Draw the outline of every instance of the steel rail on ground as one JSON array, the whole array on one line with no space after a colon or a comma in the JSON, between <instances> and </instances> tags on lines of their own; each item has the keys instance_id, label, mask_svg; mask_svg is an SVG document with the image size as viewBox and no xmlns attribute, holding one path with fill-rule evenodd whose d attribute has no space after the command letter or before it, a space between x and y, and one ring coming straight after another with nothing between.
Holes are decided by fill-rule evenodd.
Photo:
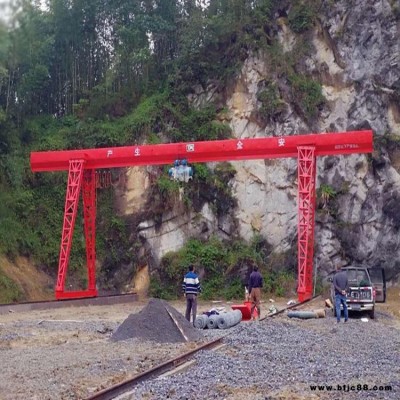
<instances>
[{"instance_id":1,"label":"steel rail on ground","mask_svg":"<svg viewBox=\"0 0 400 400\"><path fill-rule=\"evenodd\" d=\"M33 310L43 310L70 307L76 307L94 305L108 305L119 304L137 301L138 297L137 293L127 293L125 294L118 294L102 295L97 297L87 298L72 299L58 300L38 301L4 304L0 304L0 315L9 313L30 311Z\"/></svg>"},{"instance_id":2,"label":"steel rail on ground","mask_svg":"<svg viewBox=\"0 0 400 400\"><path fill-rule=\"evenodd\" d=\"M139 374L118 384L112 386L94 394L85 400L110 400L131 390L138 384L144 381L160 375L168 371L177 367L185 362L196 353L202 350L211 349L221 343L224 337L224 336L204 344L192 350L161 364Z\"/></svg>"},{"instance_id":3,"label":"steel rail on ground","mask_svg":"<svg viewBox=\"0 0 400 400\"><path fill-rule=\"evenodd\" d=\"M219 338L201 345L192 350L150 369L111 387L104 389L86 398L85 400L110 400L114 399L118 396L133 390L135 386L142 382L158 376L168 371L170 371L178 367L185 362L190 359L193 355L202 350L210 350L222 343L223 339L232 333L227 333ZM273 317L293 308L301 307L321 296L317 295L300 303L290 305L272 314L270 314L260 319L260 321Z\"/></svg>"}]
</instances>

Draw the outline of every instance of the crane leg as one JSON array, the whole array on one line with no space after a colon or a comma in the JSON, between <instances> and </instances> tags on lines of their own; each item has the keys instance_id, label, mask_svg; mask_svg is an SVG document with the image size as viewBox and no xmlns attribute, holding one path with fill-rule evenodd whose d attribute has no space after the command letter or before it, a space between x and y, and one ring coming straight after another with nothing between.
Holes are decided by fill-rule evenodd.
<instances>
[{"instance_id":1,"label":"crane leg","mask_svg":"<svg viewBox=\"0 0 400 400\"><path fill-rule=\"evenodd\" d=\"M315 146L299 146L298 149L298 245L298 300L302 302L311 298L313 294L313 257L314 253L315 197L316 167Z\"/></svg>"}]
</instances>

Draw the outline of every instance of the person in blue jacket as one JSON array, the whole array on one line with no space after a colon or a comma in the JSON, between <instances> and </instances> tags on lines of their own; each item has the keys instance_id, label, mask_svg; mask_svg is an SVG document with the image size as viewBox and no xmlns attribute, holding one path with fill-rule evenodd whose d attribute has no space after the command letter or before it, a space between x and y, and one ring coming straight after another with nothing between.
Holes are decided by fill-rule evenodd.
<instances>
[{"instance_id":1,"label":"person in blue jacket","mask_svg":"<svg viewBox=\"0 0 400 400\"><path fill-rule=\"evenodd\" d=\"M189 265L189 270L184 277L183 281L182 286L186 300L186 311L185 315L186 319L190 322L190 317L192 313L193 319L193 325L196 318L197 308L197 296L201 291L201 287L198 276L195 272L195 269L193 265Z\"/></svg>"}]
</instances>

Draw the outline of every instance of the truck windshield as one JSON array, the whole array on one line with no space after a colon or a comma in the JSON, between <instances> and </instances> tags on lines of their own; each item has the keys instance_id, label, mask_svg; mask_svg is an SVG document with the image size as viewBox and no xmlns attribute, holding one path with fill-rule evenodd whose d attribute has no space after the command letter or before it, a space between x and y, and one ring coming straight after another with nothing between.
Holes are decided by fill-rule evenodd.
<instances>
[{"instance_id":1,"label":"truck windshield","mask_svg":"<svg viewBox=\"0 0 400 400\"><path fill-rule=\"evenodd\" d=\"M347 275L347 277L350 285L365 286L369 286L370 284L370 280L366 270L362 269L348 269L347 271L346 269Z\"/></svg>"}]
</instances>

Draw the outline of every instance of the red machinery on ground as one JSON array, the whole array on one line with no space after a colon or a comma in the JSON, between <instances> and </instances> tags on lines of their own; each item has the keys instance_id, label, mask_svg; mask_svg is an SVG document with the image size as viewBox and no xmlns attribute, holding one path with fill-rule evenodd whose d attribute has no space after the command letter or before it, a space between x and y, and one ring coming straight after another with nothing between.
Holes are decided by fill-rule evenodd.
<instances>
[{"instance_id":1,"label":"red machinery on ground","mask_svg":"<svg viewBox=\"0 0 400 400\"><path fill-rule=\"evenodd\" d=\"M55 293L57 299L65 299L97 296L95 272L95 256L96 183L95 174L96 169L146 165L172 164L177 158L184 158L190 163L218 161L298 157L298 209L299 213L298 228L298 297L300 302L313 297L313 264L316 164L316 157L320 156L359 153L370 153L373 149L373 139L372 130L337 133L316 134L275 137L164 144L62 151L31 152L31 171L68 171L68 180L59 261L58 276ZM82 291L65 291L65 284L74 227L81 189L83 200L83 210L87 260L88 288Z\"/></svg>"}]
</instances>

